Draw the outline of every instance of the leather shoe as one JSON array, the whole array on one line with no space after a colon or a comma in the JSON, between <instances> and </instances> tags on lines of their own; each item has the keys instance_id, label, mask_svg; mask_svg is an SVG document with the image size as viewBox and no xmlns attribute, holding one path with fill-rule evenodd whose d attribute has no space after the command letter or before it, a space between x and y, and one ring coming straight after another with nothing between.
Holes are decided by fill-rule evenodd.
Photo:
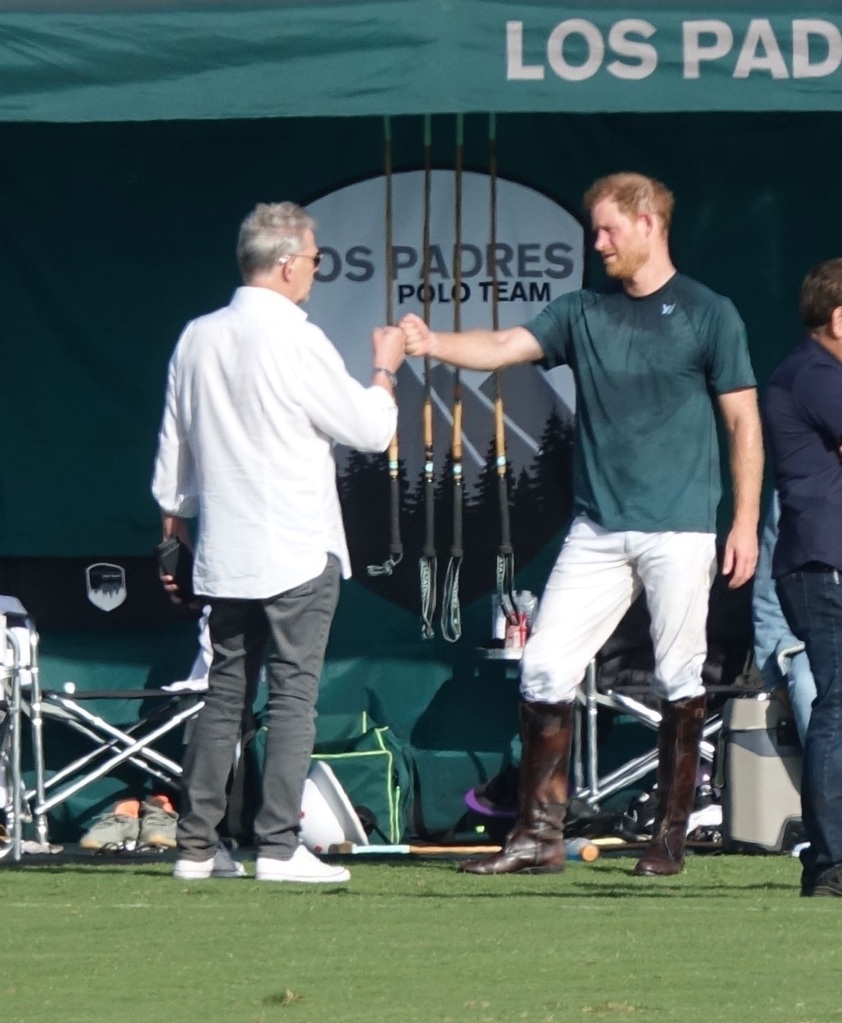
<instances>
[{"instance_id":1,"label":"leather shoe","mask_svg":"<svg viewBox=\"0 0 842 1023\"><path fill-rule=\"evenodd\" d=\"M802 884L801 897L842 897L842 866L831 868L823 873L814 885Z\"/></svg>"}]
</instances>

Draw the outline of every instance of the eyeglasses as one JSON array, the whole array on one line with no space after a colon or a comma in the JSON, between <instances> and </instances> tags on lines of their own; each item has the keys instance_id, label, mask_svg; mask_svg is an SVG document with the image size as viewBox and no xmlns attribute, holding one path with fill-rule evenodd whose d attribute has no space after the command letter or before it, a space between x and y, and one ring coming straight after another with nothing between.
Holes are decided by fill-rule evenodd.
<instances>
[{"instance_id":1,"label":"eyeglasses","mask_svg":"<svg viewBox=\"0 0 842 1023\"><path fill-rule=\"evenodd\" d=\"M305 253L294 253L288 256L281 257L278 261L279 264L284 264L290 260L299 257L304 257L313 260L314 270L318 269L325 254L320 249L314 255Z\"/></svg>"}]
</instances>

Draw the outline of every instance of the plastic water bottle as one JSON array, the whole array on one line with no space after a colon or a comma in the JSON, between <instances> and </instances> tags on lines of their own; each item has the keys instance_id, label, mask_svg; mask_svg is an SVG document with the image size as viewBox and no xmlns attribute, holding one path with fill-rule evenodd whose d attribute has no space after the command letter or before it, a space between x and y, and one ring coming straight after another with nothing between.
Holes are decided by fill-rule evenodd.
<instances>
[{"instance_id":1,"label":"plastic water bottle","mask_svg":"<svg viewBox=\"0 0 842 1023\"><path fill-rule=\"evenodd\" d=\"M593 862L600 856L600 848L583 836L565 840L565 849L567 860L580 860L586 862Z\"/></svg>"}]
</instances>

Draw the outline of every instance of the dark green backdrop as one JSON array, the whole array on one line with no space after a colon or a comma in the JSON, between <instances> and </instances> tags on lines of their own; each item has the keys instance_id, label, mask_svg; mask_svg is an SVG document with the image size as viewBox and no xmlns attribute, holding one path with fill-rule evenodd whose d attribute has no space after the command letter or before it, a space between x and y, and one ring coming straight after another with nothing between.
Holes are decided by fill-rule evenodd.
<instances>
[{"instance_id":1,"label":"dark green backdrop","mask_svg":"<svg viewBox=\"0 0 842 1023\"><path fill-rule=\"evenodd\" d=\"M232 248L239 220L258 200L292 199L304 203L339 185L381 172L382 128L379 118L347 119L0 125L0 274L3 282L2 359L5 435L0 452L0 555L6 558L147 556L158 535L157 514L148 489L167 360L185 320L225 302L238 282ZM545 192L577 213L582 192L594 177L618 169L640 170L667 181L678 197L672 247L678 267L732 297L747 323L753 359L761 384L797 337L797 288L808 266L839 253L842 200L835 171L842 146L842 114L802 112L616 115L512 114L498 118L499 173ZM328 658L322 710L370 709L430 756L431 827L446 826L461 814L461 791L504 764L515 728L515 683L476 663L472 650L489 637L489 600L465 609L465 635L459 645L420 642L417 618L351 583L345 585ZM122 686L121 635L107 629L70 634L44 628L42 636L46 682L63 682L70 643L77 684L107 661L114 684ZM159 621L138 627L148 652L149 670L130 657L139 685L159 674L161 661L188 669L194 650L192 623ZM418 168L421 156L421 118L395 120L395 169ZM485 116L466 117L466 168L485 171L487 147ZM540 590L556 545L529 566L519 564L519 586ZM449 117L434 117L434 138L451 137ZM435 153L436 166L449 166L450 152ZM319 239L329 243L331 225L323 224Z\"/></svg>"},{"instance_id":2,"label":"dark green backdrop","mask_svg":"<svg viewBox=\"0 0 842 1023\"><path fill-rule=\"evenodd\" d=\"M0 271L3 283L3 370L6 437L0 456L0 555L146 554L158 530L148 486L167 358L185 320L224 302L238 282L232 249L239 220L255 201L289 198L304 202L340 184L381 172L380 119L348 119L60 125L0 124ZM539 189L578 213L582 191L596 175L625 167L657 175L674 189L678 200L672 247L679 267L732 297L748 324L752 355L762 381L797 334L796 300L799 283L809 264L837 254L841 198L834 171L841 147L839 114L511 115L499 121L499 173ZM405 118L396 124L395 159L399 169L419 166L420 118ZM486 166L486 118L468 118L466 166L481 170ZM320 237L329 242L330 225L322 225Z\"/></svg>"}]
</instances>

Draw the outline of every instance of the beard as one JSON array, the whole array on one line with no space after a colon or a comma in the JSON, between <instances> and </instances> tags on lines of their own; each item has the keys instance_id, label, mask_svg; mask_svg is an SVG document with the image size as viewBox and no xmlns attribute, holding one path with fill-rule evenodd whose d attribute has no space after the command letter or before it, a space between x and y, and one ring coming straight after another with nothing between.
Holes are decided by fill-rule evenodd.
<instances>
[{"instance_id":1,"label":"beard","mask_svg":"<svg viewBox=\"0 0 842 1023\"><path fill-rule=\"evenodd\" d=\"M611 277L620 280L632 279L645 264L649 257L648 246L642 245L637 248L628 248L621 252L614 252L614 258L609 262L604 261L606 273Z\"/></svg>"}]
</instances>

